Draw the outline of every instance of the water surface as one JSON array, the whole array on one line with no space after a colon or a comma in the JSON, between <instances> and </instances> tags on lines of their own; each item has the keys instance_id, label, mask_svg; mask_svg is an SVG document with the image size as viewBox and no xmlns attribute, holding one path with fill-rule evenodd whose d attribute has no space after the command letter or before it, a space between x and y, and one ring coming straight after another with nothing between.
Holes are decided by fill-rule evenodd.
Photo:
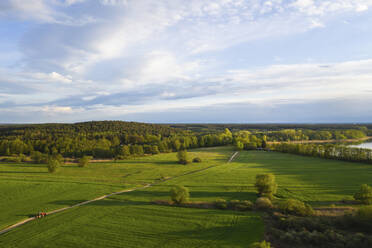
<instances>
[{"instance_id":1,"label":"water surface","mask_svg":"<svg viewBox=\"0 0 372 248\"><path fill-rule=\"evenodd\" d=\"M372 151L372 141L370 140L368 141L367 141L363 143L356 145L351 145L348 147L353 147L367 149L371 149Z\"/></svg>"}]
</instances>

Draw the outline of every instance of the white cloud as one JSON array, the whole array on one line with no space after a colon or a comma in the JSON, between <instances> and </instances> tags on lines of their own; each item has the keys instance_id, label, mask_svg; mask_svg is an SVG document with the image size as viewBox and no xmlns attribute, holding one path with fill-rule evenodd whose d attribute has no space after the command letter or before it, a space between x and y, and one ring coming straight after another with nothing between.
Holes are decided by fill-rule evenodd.
<instances>
[{"instance_id":1,"label":"white cloud","mask_svg":"<svg viewBox=\"0 0 372 248\"><path fill-rule=\"evenodd\" d=\"M368 10L369 7L372 6L372 0L334 0L330 1L316 0L297 0L292 3L292 7L296 8L301 12L311 16L323 16L327 14L332 14L340 12L345 12L352 11L359 12Z\"/></svg>"},{"instance_id":2,"label":"white cloud","mask_svg":"<svg viewBox=\"0 0 372 248\"><path fill-rule=\"evenodd\" d=\"M346 97L350 94L357 96L370 93L371 72L372 62L368 60L329 64L325 66L320 63L281 64L252 69L233 57L225 56L231 66L242 70L225 70L222 52L234 48L240 60L243 56L251 65L257 59L243 49L237 52L239 45L249 46L258 41L273 40L302 33L314 28L325 28L342 14L366 11L372 6L372 0L337 0L331 1L309 0L284 1L280 0L263 1L255 0L238 1L224 0L211 1L189 0L156 1L144 0L133 1L119 0L86 1L82 0L50 1L35 0L29 1L5 0L0 3L0 18L17 18L21 20L32 20L34 25L22 35L17 69L0 68L0 104L11 103L19 109L31 104L35 111L55 113L92 113L99 110L104 114L133 113L137 111L164 110L170 108L197 107L223 103L229 104L247 101L262 104L280 103L285 99L292 101ZM84 8L70 9L81 3Z\"/></svg>"},{"instance_id":3,"label":"white cloud","mask_svg":"<svg viewBox=\"0 0 372 248\"><path fill-rule=\"evenodd\" d=\"M358 4L356 7L356 11L359 12L367 11L369 8L369 6L365 4Z\"/></svg>"},{"instance_id":4,"label":"white cloud","mask_svg":"<svg viewBox=\"0 0 372 248\"><path fill-rule=\"evenodd\" d=\"M0 3L0 16L10 17L14 17L23 20L31 20L43 23L61 24L63 25L80 26L85 25L91 23L97 22L97 19L89 15L83 15L75 18L64 12L56 9L56 6L60 6L62 4L65 6L70 6L75 4L84 2L86 0L67 0L62 3L58 1L32 0L22 1L24 0L2 0L2 3Z\"/></svg>"},{"instance_id":5,"label":"white cloud","mask_svg":"<svg viewBox=\"0 0 372 248\"><path fill-rule=\"evenodd\" d=\"M125 5L129 2L126 0L101 0L100 2L104 5L111 5L113 6L118 5Z\"/></svg>"},{"instance_id":6,"label":"white cloud","mask_svg":"<svg viewBox=\"0 0 372 248\"><path fill-rule=\"evenodd\" d=\"M41 108L41 111L45 112L49 114L67 113L72 113L73 111L71 107L52 106L45 106Z\"/></svg>"}]
</instances>

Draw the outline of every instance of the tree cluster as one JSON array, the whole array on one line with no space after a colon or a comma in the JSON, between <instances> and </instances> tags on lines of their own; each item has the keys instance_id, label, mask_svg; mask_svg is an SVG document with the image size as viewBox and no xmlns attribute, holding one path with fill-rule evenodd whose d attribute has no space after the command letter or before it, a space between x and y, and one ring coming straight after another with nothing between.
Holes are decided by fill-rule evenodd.
<instances>
[{"instance_id":1,"label":"tree cluster","mask_svg":"<svg viewBox=\"0 0 372 248\"><path fill-rule=\"evenodd\" d=\"M368 149L363 149L331 144L322 145L318 144L297 144L282 143L276 144L270 146L271 149L277 151L287 153L309 156L316 157L331 159L335 159L339 160L357 162L372 163L372 150Z\"/></svg>"}]
</instances>

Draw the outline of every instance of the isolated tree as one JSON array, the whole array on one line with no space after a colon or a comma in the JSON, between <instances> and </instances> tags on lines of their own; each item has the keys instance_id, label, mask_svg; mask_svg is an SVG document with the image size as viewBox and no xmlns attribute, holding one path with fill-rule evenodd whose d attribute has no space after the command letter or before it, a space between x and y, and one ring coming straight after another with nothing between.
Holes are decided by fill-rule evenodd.
<instances>
[{"instance_id":1,"label":"isolated tree","mask_svg":"<svg viewBox=\"0 0 372 248\"><path fill-rule=\"evenodd\" d=\"M79 167L83 167L87 166L91 159L91 157L89 156L83 156L83 157L79 159L78 165Z\"/></svg>"},{"instance_id":2,"label":"isolated tree","mask_svg":"<svg viewBox=\"0 0 372 248\"><path fill-rule=\"evenodd\" d=\"M275 181L275 177L273 174L269 173L267 174L260 174L256 175L256 179L255 186L260 196L267 197L270 199L272 199L277 190L277 185Z\"/></svg>"},{"instance_id":3,"label":"isolated tree","mask_svg":"<svg viewBox=\"0 0 372 248\"><path fill-rule=\"evenodd\" d=\"M188 154L186 150L180 150L180 152L179 150L177 154L178 162L178 163L183 164L188 164L189 162L188 158Z\"/></svg>"},{"instance_id":4,"label":"isolated tree","mask_svg":"<svg viewBox=\"0 0 372 248\"><path fill-rule=\"evenodd\" d=\"M176 185L178 186L173 187L170 191L171 197L171 199L174 203L179 204L183 203L188 202L189 198L189 191L186 187Z\"/></svg>"},{"instance_id":5,"label":"isolated tree","mask_svg":"<svg viewBox=\"0 0 372 248\"><path fill-rule=\"evenodd\" d=\"M60 161L58 159L50 158L47 165L48 169L49 172L52 173L56 172L61 165Z\"/></svg>"},{"instance_id":6,"label":"isolated tree","mask_svg":"<svg viewBox=\"0 0 372 248\"><path fill-rule=\"evenodd\" d=\"M372 188L366 184L362 184L364 185L361 185L360 190L354 194L354 199L359 201L363 203L364 204L368 204L368 205L372 204Z\"/></svg>"}]
</instances>

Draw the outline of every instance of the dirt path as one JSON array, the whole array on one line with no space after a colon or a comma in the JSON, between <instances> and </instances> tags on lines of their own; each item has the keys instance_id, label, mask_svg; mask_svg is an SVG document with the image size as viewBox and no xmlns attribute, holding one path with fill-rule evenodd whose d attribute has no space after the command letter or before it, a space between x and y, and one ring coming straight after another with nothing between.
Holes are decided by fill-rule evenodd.
<instances>
[{"instance_id":1,"label":"dirt path","mask_svg":"<svg viewBox=\"0 0 372 248\"><path fill-rule=\"evenodd\" d=\"M211 168L216 167L216 164L215 166L211 166L206 168L201 169L185 173L178 176L171 177L161 181L135 188L123 190L98 197L94 199L86 201L70 206L62 208L47 212L46 214L49 215L57 213L73 208L85 205L90 203L93 202L101 200L111 196L134 191L141 189L144 189L158 184L167 181L180 177L187 175L193 174L202 171L204 171ZM27 223L36 219L36 217L30 217L30 218L23 220L4 229L0 231L0 235L5 233L17 227ZM229 159L226 163L230 163L235 157L238 153L239 152L235 152Z\"/></svg>"},{"instance_id":2,"label":"dirt path","mask_svg":"<svg viewBox=\"0 0 372 248\"><path fill-rule=\"evenodd\" d=\"M238 154L238 152L235 152L230 158L228 161L228 163L232 162L232 161Z\"/></svg>"}]
</instances>

